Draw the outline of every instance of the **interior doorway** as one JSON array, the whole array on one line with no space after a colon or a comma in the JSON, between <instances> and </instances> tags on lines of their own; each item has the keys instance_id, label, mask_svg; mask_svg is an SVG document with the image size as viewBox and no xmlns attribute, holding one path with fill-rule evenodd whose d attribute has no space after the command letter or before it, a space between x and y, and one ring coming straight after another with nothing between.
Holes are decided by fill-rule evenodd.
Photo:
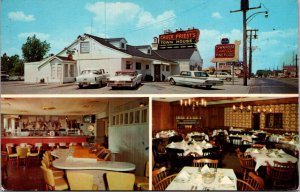
<instances>
[{"instance_id":1,"label":"interior doorway","mask_svg":"<svg viewBox=\"0 0 300 192\"><path fill-rule=\"evenodd\" d=\"M260 113L253 113L252 116L252 130L259 130L260 128Z\"/></svg>"}]
</instances>

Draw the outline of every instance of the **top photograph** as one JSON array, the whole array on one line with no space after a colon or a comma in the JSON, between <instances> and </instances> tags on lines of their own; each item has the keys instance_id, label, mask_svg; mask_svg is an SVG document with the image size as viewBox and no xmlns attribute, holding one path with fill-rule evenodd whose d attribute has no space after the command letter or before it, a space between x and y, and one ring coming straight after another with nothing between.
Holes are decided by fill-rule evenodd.
<instances>
[{"instance_id":1,"label":"top photograph","mask_svg":"<svg viewBox=\"0 0 300 192\"><path fill-rule=\"evenodd\" d=\"M299 2L295 0L227 0L226 2L218 0L129 0L125 1L109 0L87 0L83 1L65 0L28 0L24 1L12 0L1 0L1 95L18 94L155 94L298 94L298 64L299 60L298 49Z\"/></svg>"}]
</instances>

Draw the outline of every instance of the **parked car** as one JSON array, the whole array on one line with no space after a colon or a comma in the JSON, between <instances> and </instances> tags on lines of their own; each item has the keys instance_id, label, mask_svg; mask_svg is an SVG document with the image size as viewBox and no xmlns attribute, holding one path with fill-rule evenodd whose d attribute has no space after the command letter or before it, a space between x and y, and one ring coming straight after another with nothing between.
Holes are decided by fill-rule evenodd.
<instances>
[{"instance_id":1,"label":"parked car","mask_svg":"<svg viewBox=\"0 0 300 192\"><path fill-rule=\"evenodd\" d=\"M9 75L5 72L7 71L1 71L1 81L8 81L9 79Z\"/></svg>"},{"instance_id":2,"label":"parked car","mask_svg":"<svg viewBox=\"0 0 300 192\"><path fill-rule=\"evenodd\" d=\"M220 86L224 84L224 82L218 78L209 77L209 76L206 72L202 71L183 71L179 74L181 75L173 75L168 77L168 81L169 81L171 85L181 84L194 86L198 87L200 86L204 86L208 89L209 89L213 86Z\"/></svg>"},{"instance_id":3,"label":"parked car","mask_svg":"<svg viewBox=\"0 0 300 192\"><path fill-rule=\"evenodd\" d=\"M113 77L109 78L107 86L112 88L113 89L117 87L132 87L137 88L141 83L142 78L142 74L138 74L137 71L133 70L120 70L122 71L117 71Z\"/></svg>"},{"instance_id":4,"label":"parked car","mask_svg":"<svg viewBox=\"0 0 300 192\"><path fill-rule=\"evenodd\" d=\"M231 81L232 79L232 75L226 72L220 72L218 71L213 74L208 76L213 77L214 77L218 78L222 80ZM234 76L234 78L239 78L236 76Z\"/></svg>"},{"instance_id":5,"label":"parked car","mask_svg":"<svg viewBox=\"0 0 300 192\"><path fill-rule=\"evenodd\" d=\"M107 84L107 79L109 78L109 74L105 73L104 69L99 69L101 70L83 70L80 75L76 77L76 84L78 84L79 88L83 88L85 86L93 85L97 85L100 87L101 87L106 84Z\"/></svg>"}]
</instances>

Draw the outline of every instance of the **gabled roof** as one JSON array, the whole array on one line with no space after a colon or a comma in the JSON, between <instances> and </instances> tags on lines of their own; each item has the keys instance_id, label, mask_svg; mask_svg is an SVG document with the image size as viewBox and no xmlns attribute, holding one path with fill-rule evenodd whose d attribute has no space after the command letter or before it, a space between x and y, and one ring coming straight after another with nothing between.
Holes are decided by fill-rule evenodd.
<instances>
[{"instance_id":1,"label":"gabled roof","mask_svg":"<svg viewBox=\"0 0 300 192\"><path fill-rule=\"evenodd\" d=\"M69 59L68 57L62 56L55 56L58 58L64 61L76 61L73 59Z\"/></svg>"},{"instance_id":2,"label":"gabled roof","mask_svg":"<svg viewBox=\"0 0 300 192\"><path fill-rule=\"evenodd\" d=\"M126 42L128 41L124 38L106 38L105 40L109 42L111 42L120 41L124 39Z\"/></svg>"},{"instance_id":3,"label":"gabled roof","mask_svg":"<svg viewBox=\"0 0 300 192\"><path fill-rule=\"evenodd\" d=\"M142 45L138 46L133 46L138 49L143 49L151 47L150 48L152 47L149 45Z\"/></svg>"},{"instance_id":4,"label":"gabled roof","mask_svg":"<svg viewBox=\"0 0 300 192\"><path fill-rule=\"evenodd\" d=\"M194 52L195 51L197 51L197 48L188 48L184 49L174 49L156 50L151 52L155 52L160 56L167 59L176 60L185 60L183 59L189 60Z\"/></svg>"},{"instance_id":5,"label":"gabled roof","mask_svg":"<svg viewBox=\"0 0 300 192\"><path fill-rule=\"evenodd\" d=\"M102 38L88 34L84 34L87 36L93 39L99 43L103 45L116 50L127 54L133 56L145 58L150 59L163 61L168 62L175 62L171 59L167 59L163 57L161 57L157 54L152 52L151 55L147 54L146 54L136 48L137 46L128 45L127 43L126 50L122 49L120 49L116 47L110 43L109 43L107 39Z\"/></svg>"}]
</instances>

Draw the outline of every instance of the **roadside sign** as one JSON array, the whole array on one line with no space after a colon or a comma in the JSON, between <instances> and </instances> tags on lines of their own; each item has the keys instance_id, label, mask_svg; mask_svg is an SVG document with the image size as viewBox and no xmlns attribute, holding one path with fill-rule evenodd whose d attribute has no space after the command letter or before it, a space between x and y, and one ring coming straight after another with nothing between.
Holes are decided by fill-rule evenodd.
<instances>
[{"instance_id":1,"label":"roadside sign","mask_svg":"<svg viewBox=\"0 0 300 192\"><path fill-rule=\"evenodd\" d=\"M219 44L215 46L215 58L234 58L235 56L235 44Z\"/></svg>"}]
</instances>

